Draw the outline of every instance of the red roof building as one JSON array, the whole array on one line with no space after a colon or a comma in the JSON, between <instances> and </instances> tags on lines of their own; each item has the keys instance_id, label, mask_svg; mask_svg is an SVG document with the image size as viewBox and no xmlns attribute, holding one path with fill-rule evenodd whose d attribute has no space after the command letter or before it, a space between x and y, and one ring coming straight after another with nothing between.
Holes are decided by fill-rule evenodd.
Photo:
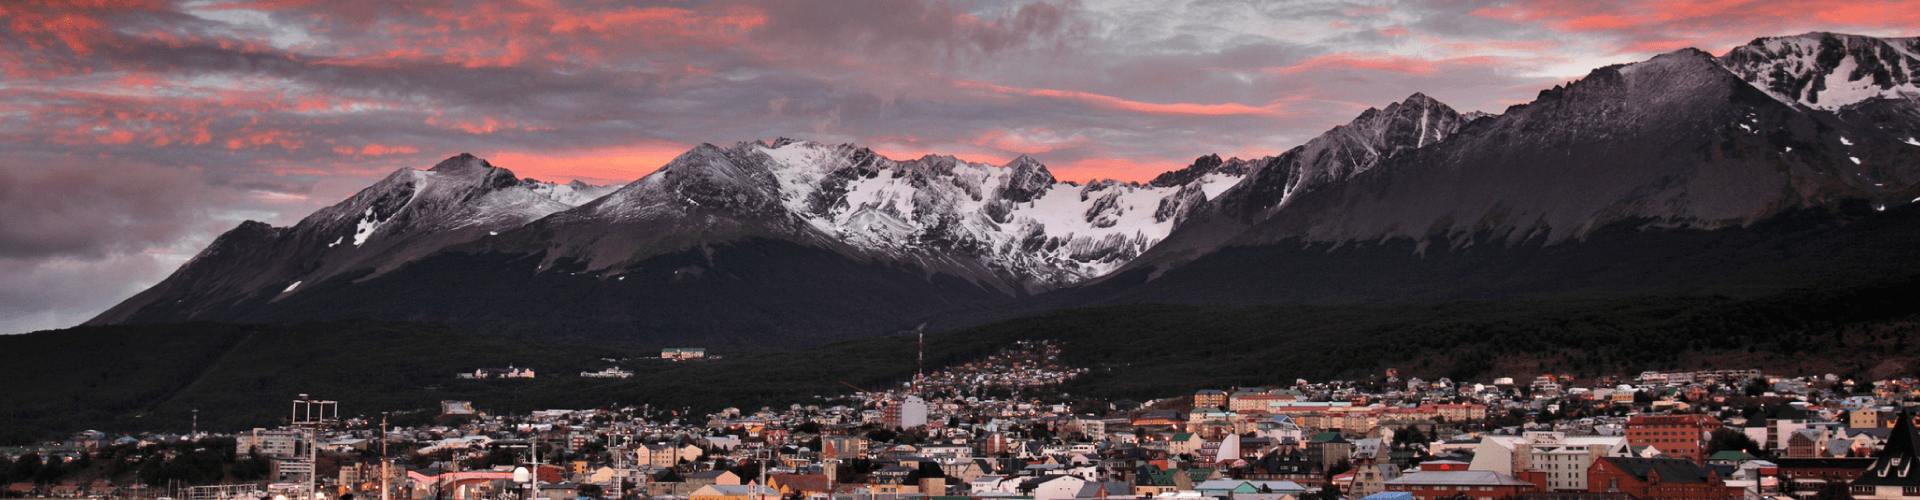
<instances>
[{"instance_id":1,"label":"red roof building","mask_svg":"<svg viewBox=\"0 0 1920 500\"><path fill-rule=\"evenodd\" d=\"M1588 474L1588 493L1625 493L1638 500L1740 500L1745 497L1742 488L1727 485L1716 472L1688 460L1672 458L1601 457L1590 468Z\"/></svg>"}]
</instances>

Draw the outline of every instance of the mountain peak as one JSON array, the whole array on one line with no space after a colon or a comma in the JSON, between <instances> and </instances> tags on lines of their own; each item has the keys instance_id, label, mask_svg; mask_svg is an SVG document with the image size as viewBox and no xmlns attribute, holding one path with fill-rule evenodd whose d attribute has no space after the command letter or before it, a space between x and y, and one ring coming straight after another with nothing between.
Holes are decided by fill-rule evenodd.
<instances>
[{"instance_id":1,"label":"mountain peak","mask_svg":"<svg viewBox=\"0 0 1920 500\"><path fill-rule=\"evenodd\" d=\"M1057 181L1043 164L1027 155L1023 154L1008 163L1005 168L1011 170L1002 197L1015 202L1027 202L1036 197Z\"/></svg>"},{"instance_id":2,"label":"mountain peak","mask_svg":"<svg viewBox=\"0 0 1920 500\"><path fill-rule=\"evenodd\" d=\"M469 153L464 152L458 155L447 158L429 169L430 172L458 173L481 169L494 168L488 162Z\"/></svg>"},{"instance_id":3,"label":"mountain peak","mask_svg":"<svg viewBox=\"0 0 1920 500\"><path fill-rule=\"evenodd\" d=\"M1400 103L1407 106L1415 106L1424 108L1444 104L1437 100L1420 92L1415 92Z\"/></svg>"}]
</instances>

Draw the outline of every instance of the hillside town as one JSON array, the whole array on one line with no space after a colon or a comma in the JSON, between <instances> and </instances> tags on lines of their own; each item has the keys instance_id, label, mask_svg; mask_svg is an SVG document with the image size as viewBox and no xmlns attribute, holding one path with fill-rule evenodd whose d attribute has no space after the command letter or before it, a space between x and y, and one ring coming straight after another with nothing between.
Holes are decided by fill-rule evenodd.
<instances>
[{"instance_id":1,"label":"hillside town","mask_svg":"<svg viewBox=\"0 0 1920 500\"><path fill-rule=\"evenodd\" d=\"M38 446L0 449L5 497L60 498L491 500L547 499L794 500L1024 499L1419 500L1890 500L1920 496L1911 402L1919 396L1913 379L1855 381L1833 375L1785 377L1749 370L1641 373L1630 378L1581 380L1562 374L1475 383L1400 377L1391 371L1365 381L1298 381L1282 386L1212 388L1143 402L1078 400L1051 388L1088 372L1058 363L1059 347L1044 341L1024 341L982 359L929 372L897 387L862 389L845 398L695 415L643 406L486 414L477 402L446 401L435 415L419 415L406 425L365 418L303 420L296 405L295 423L319 424L236 432L112 436L92 431Z\"/></svg>"}]
</instances>

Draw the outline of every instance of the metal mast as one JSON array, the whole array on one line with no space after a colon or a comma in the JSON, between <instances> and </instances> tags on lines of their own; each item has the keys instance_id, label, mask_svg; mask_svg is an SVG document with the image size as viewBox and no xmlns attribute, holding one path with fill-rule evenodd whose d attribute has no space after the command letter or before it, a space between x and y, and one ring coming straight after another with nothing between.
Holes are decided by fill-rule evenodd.
<instances>
[{"instance_id":1,"label":"metal mast","mask_svg":"<svg viewBox=\"0 0 1920 500\"><path fill-rule=\"evenodd\" d=\"M380 426L381 438L381 500L390 500L389 467L389 462L387 454L388 437L387 428L387 415L383 411L382 421Z\"/></svg>"},{"instance_id":2,"label":"metal mast","mask_svg":"<svg viewBox=\"0 0 1920 500\"><path fill-rule=\"evenodd\" d=\"M315 400L303 393L294 401L291 422L293 426L305 431L308 443L306 463L308 478L302 500L314 500L317 493L317 441L319 431L338 420L338 409L336 401ZM330 415L328 409L332 410Z\"/></svg>"},{"instance_id":3,"label":"metal mast","mask_svg":"<svg viewBox=\"0 0 1920 500\"><path fill-rule=\"evenodd\" d=\"M924 376L924 329L917 331L918 337L918 352L917 356L918 366L913 390L916 396L920 396L920 385L921 381Z\"/></svg>"}]
</instances>

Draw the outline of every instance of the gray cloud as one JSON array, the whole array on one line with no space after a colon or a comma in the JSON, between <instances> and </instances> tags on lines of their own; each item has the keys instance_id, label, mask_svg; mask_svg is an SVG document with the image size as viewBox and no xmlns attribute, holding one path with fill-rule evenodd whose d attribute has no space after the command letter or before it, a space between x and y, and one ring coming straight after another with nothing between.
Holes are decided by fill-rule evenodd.
<instances>
[{"instance_id":1,"label":"gray cloud","mask_svg":"<svg viewBox=\"0 0 1920 500\"><path fill-rule=\"evenodd\" d=\"M1032 153L1066 178L1115 177L1138 181L1207 153L1250 157L1283 151L1359 114L1421 91L1463 110L1497 111L1590 68L1639 41L1720 40L1782 33L1752 30L1868 27L1794 19L1745 27L1703 26L1695 19L1613 30L1568 31L1553 23L1575 14L1637 8L1631 4L1566 2L1550 17L1498 14L1535 5L1488 1L992 0L740 0L529 3L343 0L293 6L196 11L168 3L145 9L68 8L32 3L7 5L20 20L75 18L86 22L9 23L0 32L0 205L9 215L0 226L0 332L82 319L154 279L244 217L287 224L400 167L423 167L457 152L512 153L528 159L643 146L665 148L785 136L874 146L901 155L943 152L981 161ZM547 170L539 177L565 181L565 173Z\"/></svg>"}]
</instances>

